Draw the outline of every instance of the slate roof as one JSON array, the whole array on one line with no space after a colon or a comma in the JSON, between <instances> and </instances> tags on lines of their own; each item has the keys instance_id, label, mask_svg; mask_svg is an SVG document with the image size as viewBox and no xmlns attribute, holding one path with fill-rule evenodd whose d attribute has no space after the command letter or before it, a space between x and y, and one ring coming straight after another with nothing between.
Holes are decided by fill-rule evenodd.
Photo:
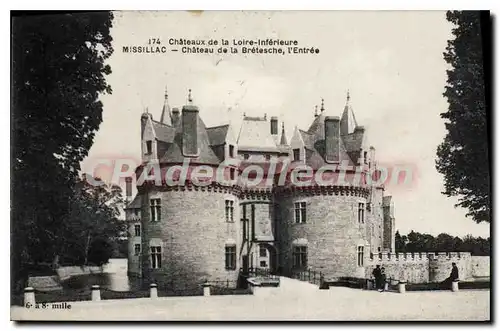
<instances>
[{"instance_id":1,"label":"slate roof","mask_svg":"<svg viewBox=\"0 0 500 331\"><path fill-rule=\"evenodd\" d=\"M355 129L358 125L352 108L349 103L346 103L343 113L341 117L341 124L340 122L341 130L341 134L344 134L342 135L353 133Z\"/></svg>"},{"instance_id":2,"label":"slate roof","mask_svg":"<svg viewBox=\"0 0 500 331\"><path fill-rule=\"evenodd\" d=\"M277 144L270 131L270 125L266 118L250 117L245 116L241 126L238 138L238 150L244 150L263 151L272 152L278 152Z\"/></svg>"},{"instance_id":3,"label":"slate roof","mask_svg":"<svg viewBox=\"0 0 500 331\"><path fill-rule=\"evenodd\" d=\"M325 117L322 113L316 116L308 131L299 130L306 149L306 161L305 163L314 169L316 169L326 164L325 159L324 143L325 137L324 125ZM340 136L340 160L348 160L350 164L356 164L359 157L359 152L362 147L364 136L364 130L355 130L353 133Z\"/></svg>"},{"instance_id":4,"label":"slate roof","mask_svg":"<svg viewBox=\"0 0 500 331\"><path fill-rule=\"evenodd\" d=\"M228 123L227 125L222 125L214 127L206 128L209 139L210 145L215 146L224 144L226 140L227 134L229 127Z\"/></svg>"},{"instance_id":5,"label":"slate roof","mask_svg":"<svg viewBox=\"0 0 500 331\"><path fill-rule=\"evenodd\" d=\"M171 129L165 129L166 126L160 129L164 132L163 138L167 139L166 142L170 143L164 155L159 156L160 162L182 163L185 158L182 153L182 124L174 128L168 127ZM198 114L197 122L198 120L197 130L198 146L200 153L198 157L190 158L190 162L218 165L221 161L215 154L210 146L211 145L207 129L203 121Z\"/></svg>"},{"instance_id":6,"label":"slate roof","mask_svg":"<svg viewBox=\"0 0 500 331\"><path fill-rule=\"evenodd\" d=\"M175 128L170 126L166 124L163 124L159 122L152 120L153 126L157 139L164 142L170 143L173 141L175 133Z\"/></svg>"},{"instance_id":7,"label":"slate roof","mask_svg":"<svg viewBox=\"0 0 500 331\"><path fill-rule=\"evenodd\" d=\"M317 137L324 139L325 135L324 126L325 115L324 117L323 112L321 112L318 116L317 115L311 125L307 131L309 133Z\"/></svg>"}]
</instances>

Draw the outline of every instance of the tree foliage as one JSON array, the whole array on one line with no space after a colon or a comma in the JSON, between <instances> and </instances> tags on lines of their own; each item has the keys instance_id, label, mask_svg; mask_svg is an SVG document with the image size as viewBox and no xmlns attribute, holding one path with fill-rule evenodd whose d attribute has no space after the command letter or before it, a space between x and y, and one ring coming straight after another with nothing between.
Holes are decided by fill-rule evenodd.
<instances>
[{"instance_id":1,"label":"tree foliage","mask_svg":"<svg viewBox=\"0 0 500 331\"><path fill-rule=\"evenodd\" d=\"M457 196L460 202L456 205L468 210L467 216L471 216L475 222L490 222L490 179L488 145L488 132L483 65L483 48L481 36L481 27L480 12L464 11L448 11L447 20L454 24L453 33L454 38L449 41L443 58L452 67L447 72L448 79L444 94L448 101L449 107L447 112L440 114L445 121L447 133L442 143L438 145L436 167L439 172L444 175L445 185L444 194L448 196Z\"/></svg>"},{"instance_id":2,"label":"tree foliage","mask_svg":"<svg viewBox=\"0 0 500 331\"><path fill-rule=\"evenodd\" d=\"M64 223L64 230L63 234L64 242L62 246L64 250L60 254L60 264L69 265L82 265L93 264L100 265L107 263L113 252L113 247L121 235L124 235L126 229L125 224L120 218L120 214L124 207L124 201L121 188L116 185L106 186L108 185L96 186L92 185L84 178L75 185L75 193L71 201L69 214Z\"/></svg>"},{"instance_id":3,"label":"tree foliage","mask_svg":"<svg viewBox=\"0 0 500 331\"><path fill-rule=\"evenodd\" d=\"M102 105L99 95L112 92L104 77L112 71L105 61L112 53L110 30L112 23L112 12L101 13L55 14L49 15L43 14L14 17L12 21L12 158L11 247L12 255L11 268L13 281L26 277L26 269L31 265L50 262L59 255L63 245L64 220L68 217L81 162L87 155L102 119Z\"/></svg>"},{"instance_id":4,"label":"tree foliage","mask_svg":"<svg viewBox=\"0 0 500 331\"><path fill-rule=\"evenodd\" d=\"M409 253L424 252L469 252L474 255L483 256L489 256L491 252L490 249L490 238L484 239L480 237L475 238L475 237L468 235L463 238L458 237L454 237L446 233L442 233L435 237L429 234L416 232L412 230L408 235L401 235L398 230L395 235L395 246L396 252L405 252Z\"/></svg>"}]
</instances>

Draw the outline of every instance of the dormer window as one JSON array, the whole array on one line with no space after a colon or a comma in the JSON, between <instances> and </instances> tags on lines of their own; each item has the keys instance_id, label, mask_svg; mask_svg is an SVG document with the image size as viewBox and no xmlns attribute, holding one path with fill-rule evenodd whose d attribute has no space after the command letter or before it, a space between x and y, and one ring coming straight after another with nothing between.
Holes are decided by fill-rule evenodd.
<instances>
[{"instance_id":1,"label":"dormer window","mask_svg":"<svg viewBox=\"0 0 500 331\"><path fill-rule=\"evenodd\" d=\"M295 161L299 161L300 159L300 149L296 148L298 149L293 149L293 160Z\"/></svg>"},{"instance_id":2,"label":"dormer window","mask_svg":"<svg viewBox=\"0 0 500 331\"><path fill-rule=\"evenodd\" d=\"M233 145L229 145L229 157L234 158L234 147Z\"/></svg>"},{"instance_id":3,"label":"dormer window","mask_svg":"<svg viewBox=\"0 0 500 331\"><path fill-rule=\"evenodd\" d=\"M146 142L146 154L151 154L152 152L152 142L153 141L149 140L147 141Z\"/></svg>"}]
</instances>

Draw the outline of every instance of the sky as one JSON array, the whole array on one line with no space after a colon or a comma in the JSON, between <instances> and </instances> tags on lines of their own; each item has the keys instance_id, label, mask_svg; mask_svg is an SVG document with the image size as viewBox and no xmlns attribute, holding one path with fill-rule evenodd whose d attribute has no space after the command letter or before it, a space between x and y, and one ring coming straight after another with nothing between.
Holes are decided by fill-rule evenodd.
<instances>
[{"instance_id":1,"label":"sky","mask_svg":"<svg viewBox=\"0 0 500 331\"><path fill-rule=\"evenodd\" d=\"M392 195L395 206L396 228L403 234L413 230L436 235L443 232L460 236L469 235L489 237L489 224L477 224L465 216L466 210L454 207L458 199L442 196L443 178L435 169L436 148L447 133L439 113L447 111L447 103L443 96L447 67L442 57L452 27L442 11L391 11L225 12L126 12L116 12L111 33L115 51L108 62L114 72L106 78L114 93L101 97L104 107L103 120L87 159L82 164L83 170L98 157L127 157L140 158L140 117L147 106L154 119L159 120L164 100L164 90L167 85L170 107L182 107L187 101L187 90L191 89L194 102L200 109L200 115L207 126L231 123L238 133L243 114L250 116L278 116L284 123L289 142L295 126L306 130L314 119L314 108L324 98L326 116L341 116L348 90L357 122L365 127L369 143L376 148L376 157L381 163L410 165L417 173L412 185L387 188L386 193ZM122 52L123 46L146 46L150 38L157 38L169 49L169 38L229 40L278 38L297 40L300 47L315 47L321 51L317 54L288 54L284 55L258 54L184 54L180 52L168 52L164 54L134 54Z\"/></svg>"}]
</instances>

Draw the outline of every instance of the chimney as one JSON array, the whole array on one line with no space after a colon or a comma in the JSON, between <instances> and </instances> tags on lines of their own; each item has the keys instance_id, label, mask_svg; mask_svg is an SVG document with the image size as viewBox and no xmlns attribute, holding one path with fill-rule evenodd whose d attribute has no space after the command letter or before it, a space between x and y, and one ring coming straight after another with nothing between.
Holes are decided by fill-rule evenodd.
<instances>
[{"instance_id":1,"label":"chimney","mask_svg":"<svg viewBox=\"0 0 500 331\"><path fill-rule=\"evenodd\" d=\"M173 127L177 127L179 125L180 113L178 108L173 108L172 111L172 115L171 119L172 125Z\"/></svg>"},{"instance_id":2,"label":"chimney","mask_svg":"<svg viewBox=\"0 0 500 331\"><path fill-rule=\"evenodd\" d=\"M376 165L375 155L375 151L376 151L374 147L372 145L370 148L369 158L370 158L369 166L370 170L373 166L374 169Z\"/></svg>"},{"instance_id":3,"label":"chimney","mask_svg":"<svg viewBox=\"0 0 500 331\"><path fill-rule=\"evenodd\" d=\"M125 182L126 180L126 201L130 201L132 196L132 178L130 177L126 177Z\"/></svg>"},{"instance_id":4,"label":"chimney","mask_svg":"<svg viewBox=\"0 0 500 331\"><path fill-rule=\"evenodd\" d=\"M151 117L152 116L148 113L144 112L141 116L141 140L144 134L145 128L145 127L149 117Z\"/></svg>"},{"instance_id":5,"label":"chimney","mask_svg":"<svg viewBox=\"0 0 500 331\"><path fill-rule=\"evenodd\" d=\"M274 116L272 117L271 118L271 123L270 121L271 129L271 134L273 135L277 135L278 133L278 118Z\"/></svg>"},{"instance_id":6,"label":"chimney","mask_svg":"<svg viewBox=\"0 0 500 331\"><path fill-rule=\"evenodd\" d=\"M340 121L339 117L335 116L326 116L325 119L325 158L326 162L331 163L340 161Z\"/></svg>"},{"instance_id":7,"label":"chimney","mask_svg":"<svg viewBox=\"0 0 500 331\"><path fill-rule=\"evenodd\" d=\"M184 156L192 157L196 157L199 155L198 136L198 107L191 105L187 105L182 108L182 152Z\"/></svg>"}]
</instances>

